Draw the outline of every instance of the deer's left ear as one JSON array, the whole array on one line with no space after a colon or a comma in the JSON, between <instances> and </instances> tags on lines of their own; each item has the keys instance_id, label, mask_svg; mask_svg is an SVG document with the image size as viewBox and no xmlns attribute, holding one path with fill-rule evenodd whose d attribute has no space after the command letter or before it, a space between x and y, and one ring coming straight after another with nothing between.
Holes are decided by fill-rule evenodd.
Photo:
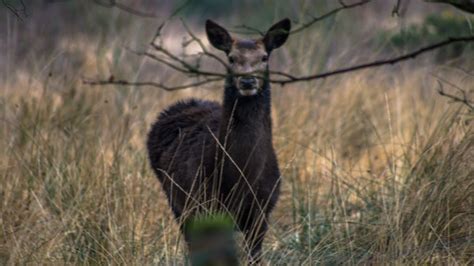
<instances>
[{"instance_id":1,"label":"deer's left ear","mask_svg":"<svg viewBox=\"0 0 474 266\"><path fill-rule=\"evenodd\" d=\"M287 18L285 18L272 26L267 32L263 38L263 42L268 53L269 53L273 50L280 47L281 46L285 43L289 35L291 28L291 21Z\"/></svg>"},{"instance_id":2,"label":"deer's left ear","mask_svg":"<svg viewBox=\"0 0 474 266\"><path fill-rule=\"evenodd\" d=\"M210 20L206 20L206 31L209 42L216 48L225 52L228 53L230 52L232 44L232 38L226 29L225 29L216 23Z\"/></svg>"}]
</instances>

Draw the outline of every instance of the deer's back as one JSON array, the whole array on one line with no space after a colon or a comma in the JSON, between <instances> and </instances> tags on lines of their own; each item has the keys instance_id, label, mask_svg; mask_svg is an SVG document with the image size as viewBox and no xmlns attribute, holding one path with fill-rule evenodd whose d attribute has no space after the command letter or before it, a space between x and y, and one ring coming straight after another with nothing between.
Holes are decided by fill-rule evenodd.
<instances>
[{"instance_id":1,"label":"deer's back","mask_svg":"<svg viewBox=\"0 0 474 266\"><path fill-rule=\"evenodd\" d=\"M147 147L151 164L153 169L162 183L163 187L169 198L173 190L176 198L186 198L184 193L189 192L191 187L202 168L206 163L208 151L212 148L218 133L222 109L219 103L202 100L192 99L185 101L180 101L169 107L159 115L157 121L153 124L147 140Z\"/></svg>"}]
</instances>

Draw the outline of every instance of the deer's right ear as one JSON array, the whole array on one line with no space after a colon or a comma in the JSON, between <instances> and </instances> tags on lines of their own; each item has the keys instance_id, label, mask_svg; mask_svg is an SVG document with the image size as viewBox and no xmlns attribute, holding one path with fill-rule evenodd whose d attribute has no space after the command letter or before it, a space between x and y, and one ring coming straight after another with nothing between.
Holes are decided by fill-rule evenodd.
<instances>
[{"instance_id":1,"label":"deer's right ear","mask_svg":"<svg viewBox=\"0 0 474 266\"><path fill-rule=\"evenodd\" d=\"M288 38L291 28L291 21L287 18L285 18L272 26L265 35L263 39L263 42L268 53L284 44Z\"/></svg>"},{"instance_id":2,"label":"deer's right ear","mask_svg":"<svg viewBox=\"0 0 474 266\"><path fill-rule=\"evenodd\" d=\"M206 31L209 42L216 48L225 52L228 53L230 52L232 44L232 39L230 35L227 30L220 26L216 23L210 20L206 20Z\"/></svg>"}]
</instances>

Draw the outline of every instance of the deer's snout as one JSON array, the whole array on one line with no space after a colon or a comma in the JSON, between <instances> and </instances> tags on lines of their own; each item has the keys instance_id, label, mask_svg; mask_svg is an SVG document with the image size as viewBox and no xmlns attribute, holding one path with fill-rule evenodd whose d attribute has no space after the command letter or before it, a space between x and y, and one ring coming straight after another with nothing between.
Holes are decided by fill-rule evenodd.
<instances>
[{"instance_id":1,"label":"deer's snout","mask_svg":"<svg viewBox=\"0 0 474 266\"><path fill-rule=\"evenodd\" d=\"M251 90L256 88L258 84L257 83L257 79L254 77L241 77L239 80L239 88L242 90Z\"/></svg>"}]
</instances>

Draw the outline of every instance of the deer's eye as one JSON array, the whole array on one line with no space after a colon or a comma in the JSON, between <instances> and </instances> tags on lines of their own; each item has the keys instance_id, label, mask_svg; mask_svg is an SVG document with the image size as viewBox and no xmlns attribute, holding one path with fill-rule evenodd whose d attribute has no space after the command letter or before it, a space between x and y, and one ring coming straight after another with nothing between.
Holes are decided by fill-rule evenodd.
<instances>
[{"instance_id":1,"label":"deer's eye","mask_svg":"<svg viewBox=\"0 0 474 266\"><path fill-rule=\"evenodd\" d=\"M235 57L233 56L229 56L229 58L228 59L230 64L234 64L235 62Z\"/></svg>"},{"instance_id":2,"label":"deer's eye","mask_svg":"<svg viewBox=\"0 0 474 266\"><path fill-rule=\"evenodd\" d=\"M268 60L268 56L266 55L264 55L261 60L263 61L261 62L267 62Z\"/></svg>"}]
</instances>

